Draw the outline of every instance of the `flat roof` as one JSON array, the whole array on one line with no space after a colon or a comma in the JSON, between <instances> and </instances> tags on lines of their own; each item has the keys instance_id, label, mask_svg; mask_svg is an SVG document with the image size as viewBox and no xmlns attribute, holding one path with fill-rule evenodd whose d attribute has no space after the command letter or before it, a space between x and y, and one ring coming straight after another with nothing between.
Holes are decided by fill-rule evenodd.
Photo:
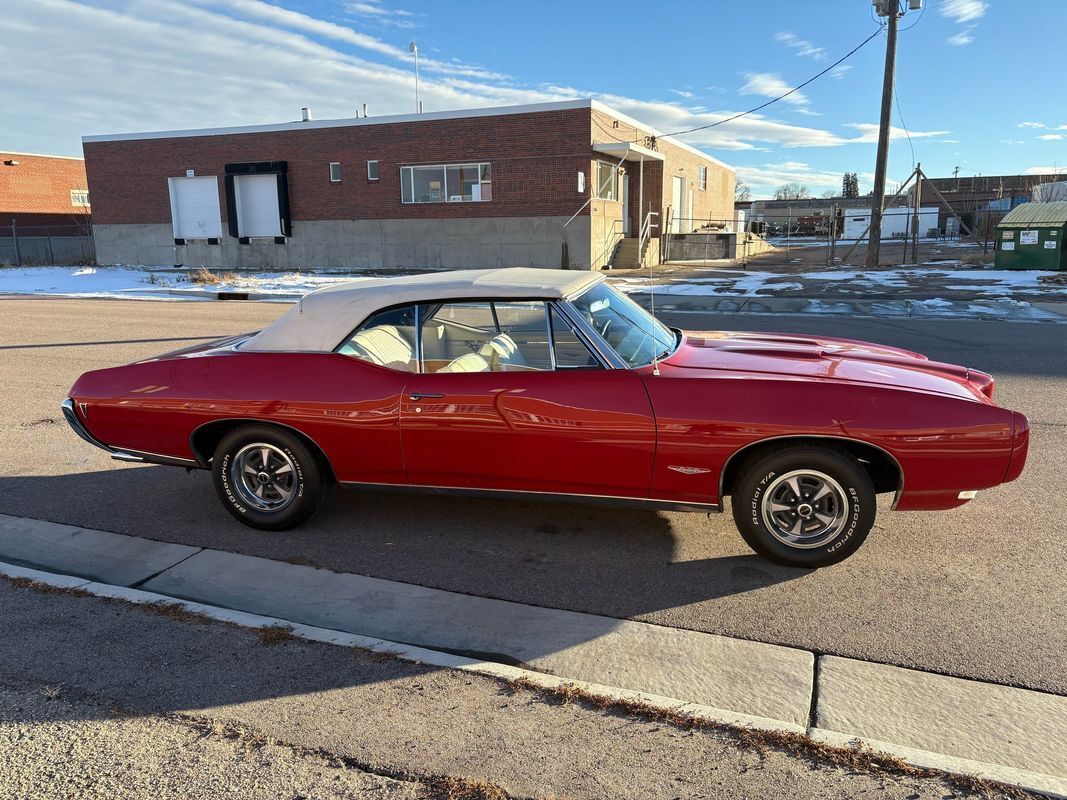
<instances>
[{"instance_id":1,"label":"flat roof","mask_svg":"<svg viewBox=\"0 0 1067 800\"><path fill-rule=\"evenodd\" d=\"M373 117L354 117L241 126L89 135L81 136L82 143L179 138L207 136L234 135L376 125L501 116L581 109L599 110L663 140L732 171L732 167L705 152L672 137L666 136L654 128L593 99L581 99L519 105L501 106Z\"/></svg>"}]
</instances>

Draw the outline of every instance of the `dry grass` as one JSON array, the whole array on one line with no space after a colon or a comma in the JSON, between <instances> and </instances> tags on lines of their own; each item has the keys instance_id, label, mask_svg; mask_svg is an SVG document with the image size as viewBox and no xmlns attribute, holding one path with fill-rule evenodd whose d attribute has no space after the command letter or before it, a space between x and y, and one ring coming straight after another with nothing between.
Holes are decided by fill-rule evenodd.
<instances>
[{"instance_id":1,"label":"dry grass","mask_svg":"<svg viewBox=\"0 0 1067 800\"><path fill-rule=\"evenodd\" d=\"M49 701L58 699L62 693L62 686L58 685L44 684L39 689L39 693L42 698Z\"/></svg>"},{"instance_id":2,"label":"dry grass","mask_svg":"<svg viewBox=\"0 0 1067 800\"><path fill-rule=\"evenodd\" d=\"M5 578L11 585L17 588L32 589L43 593L57 595L63 595L75 597L87 597L94 596L90 592L77 588L64 587L56 586L38 581L30 578L1 576Z\"/></svg>"},{"instance_id":3,"label":"dry grass","mask_svg":"<svg viewBox=\"0 0 1067 800\"><path fill-rule=\"evenodd\" d=\"M993 260L992 254L974 253L968 253L960 256L959 260L962 265L979 266L991 265Z\"/></svg>"},{"instance_id":4,"label":"dry grass","mask_svg":"<svg viewBox=\"0 0 1067 800\"><path fill-rule=\"evenodd\" d=\"M228 272L219 274L202 267L188 273L188 278L192 283L202 285L217 285L223 283L233 283L239 281L239 277L236 273Z\"/></svg>"},{"instance_id":5,"label":"dry grass","mask_svg":"<svg viewBox=\"0 0 1067 800\"><path fill-rule=\"evenodd\" d=\"M762 756L769 751L781 752L816 763L872 774L889 774L921 779L940 780L953 789L978 797L1007 797L1023 799L1033 796L1016 788L970 775L960 775L911 766L898 757L876 751L860 743L847 747L834 746L815 741L804 734L733 727L692 716L674 709L665 709L635 700L615 698L588 692L573 684L563 684L557 687L543 687L526 677L505 682L510 693L531 692L541 701L557 705L577 705L604 713L619 715L672 726L687 731L713 732L733 742L742 749L752 751Z\"/></svg>"},{"instance_id":6,"label":"dry grass","mask_svg":"<svg viewBox=\"0 0 1067 800\"><path fill-rule=\"evenodd\" d=\"M1038 282L1041 284L1051 286L1067 286L1067 272L1053 275L1038 276Z\"/></svg>"},{"instance_id":7,"label":"dry grass","mask_svg":"<svg viewBox=\"0 0 1067 800\"><path fill-rule=\"evenodd\" d=\"M432 777L421 781L422 785L419 791L419 800L508 800L509 796L505 791L496 785L481 781L474 781L460 778L448 777Z\"/></svg>"},{"instance_id":8,"label":"dry grass","mask_svg":"<svg viewBox=\"0 0 1067 800\"><path fill-rule=\"evenodd\" d=\"M269 625L258 629L257 633L260 643L265 646L275 646L287 642L292 641L296 639L292 627L280 625Z\"/></svg>"}]
</instances>

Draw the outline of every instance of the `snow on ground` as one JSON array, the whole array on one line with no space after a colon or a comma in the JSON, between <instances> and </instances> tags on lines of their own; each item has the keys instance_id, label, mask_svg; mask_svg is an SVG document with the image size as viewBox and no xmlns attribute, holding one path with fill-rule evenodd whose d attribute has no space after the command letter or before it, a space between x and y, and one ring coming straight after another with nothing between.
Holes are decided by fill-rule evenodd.
<instances>
[{"instance_id":1,"label":"snow on ground","mask_svg":"<svg viewBox=\"0 0 1067 800\"><path fill-rule=\"evenodd\" d=\"M160 300L195 299L215 299L218 292L249 292L281 301L291 301L315 289L347 281L367 278L339 273L326 274L280 273L222 273L235 279L209 284L196 283L190 279L190 271L151 270L134 267L67 268L61 267L38 267L34 268L0 268L0 294L16 294L91 297L117 297Z\"/></svg>"}]
</instances>

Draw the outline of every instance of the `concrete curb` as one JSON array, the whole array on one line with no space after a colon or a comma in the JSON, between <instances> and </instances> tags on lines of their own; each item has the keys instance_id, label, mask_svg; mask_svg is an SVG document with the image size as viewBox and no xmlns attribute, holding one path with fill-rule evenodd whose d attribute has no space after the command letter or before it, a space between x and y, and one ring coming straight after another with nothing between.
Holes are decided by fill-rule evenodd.
<instances>
[{"instance_id":1,"label":"concrete curb","mask_svg":"<svg viewBox=\"0 0 1067 800\"><path fill-rule=\"evenodd\" d=\"M560 677L506 665L463 657L393 642L176 598L168 595L88 580L0 562L0 576L29 579L41 584L86 592L95 596L136 604L167 603L217 621L254 629L275 626L290 627L293 636L306 640L389 655L408 662L464 671L506 681L522 679L530 685L551 690L566 686L573 687L586 694L644 704L655 709L677 713L712 724L733 728L804 735L814 742L847 749L861 746L898 758L911 766L997 782L1062 800L1067 800L1067 779L995 764L961 758L896 744L813 727L804 727L776 720L734 712L672 698Z\"/></svg>"}]
</instances>

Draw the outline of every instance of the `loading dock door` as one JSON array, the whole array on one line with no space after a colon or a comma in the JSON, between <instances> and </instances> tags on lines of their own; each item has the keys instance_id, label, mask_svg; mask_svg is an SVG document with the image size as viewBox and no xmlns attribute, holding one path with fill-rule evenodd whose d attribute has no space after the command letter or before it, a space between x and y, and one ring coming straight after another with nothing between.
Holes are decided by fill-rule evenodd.
<instances>
[{"instance_id":1,"label":"loading dock door","mask_svg":"<svg viewBox=\"0 0 1067 800\"><path fill-rule=\"evenodd\" d=\"M282 235L279 202L278 176L274 174L235 175L234 188L237 210L239 235L243 237L274 237Z\"/></svg>"},{"instance_id":2,"label":"loading dock door","mask_svg":"<svg viewBox=\"0 0 1067 800\"><path fill-rule=\"evenodd\" d=\"M216 238L222 236L222 224L217 177L212 176L200 177L177 177L169 179L170 198L174 239L195 239Z\"/></svg>"}]
</instances>

